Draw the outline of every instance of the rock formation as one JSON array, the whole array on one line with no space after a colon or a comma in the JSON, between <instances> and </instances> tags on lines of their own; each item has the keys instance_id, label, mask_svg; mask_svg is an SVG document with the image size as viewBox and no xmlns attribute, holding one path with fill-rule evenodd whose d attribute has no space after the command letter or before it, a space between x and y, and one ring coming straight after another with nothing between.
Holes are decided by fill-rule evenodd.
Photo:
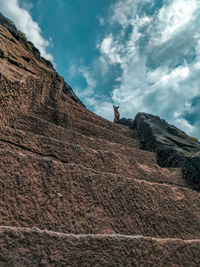
<instances>
[{"instance_id":1,"label":"rock formation","mask_svg":"<svg viewBox=\"0 0 200 267\"><path fill-rule=\"evenodd\" d=\"M142 266L199 266L200 252L200 202L199 193L191 188L183 177L180 168L168 168L157 165L156 152L141 150L137 130L132 130L125 126L112 123L96 115L85 108L72 90L56 72L49 62L40 57L37 51L24 37L18 38L21 34L2 16L0 16L0 145L0 251L0 266Z\"/></svg>"},{"instance_id":2,"label":"rock formation","mask_svg":"<svg viewBox=\"0 0 200 267\"><path fill-rule=\"evenodd\" d=\"M157 161L160 166L165 167L182 167L183 176L186 180L189 186L194 189L200 190L200 143L196 140L192 138L185 133L174 126L169 124L164 120L160 119L158 116L154 116L149 114L142 113L138 113L136 117L131 126L132 128L137 130L141 148L146 149L150 151L155 151L157 154Z\"/></svg>"}]
</instances>

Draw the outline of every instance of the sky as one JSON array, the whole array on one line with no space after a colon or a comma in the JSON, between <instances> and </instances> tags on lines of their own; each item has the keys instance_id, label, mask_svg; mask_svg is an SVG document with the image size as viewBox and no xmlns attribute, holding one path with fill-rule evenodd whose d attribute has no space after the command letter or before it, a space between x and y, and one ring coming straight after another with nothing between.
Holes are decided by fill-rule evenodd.
<instances>
[{"instance_id":1,"label":"sky","mask_svg":"<svg viewBox=\"0 0 200 267\"><path fill-rule=\"evenodd\" d=\"M139 112L145 112L157 115L194 137L200 138L200 7L200 0L57 0L0 0L0 12L13 21L19 29L25 33L28 39L34 43L44 57L52 61L58 73L62 75L88 109L109 120L113 120L113 105L119 105L120 117L133 118Z\"/></svg>"}]
</instances>

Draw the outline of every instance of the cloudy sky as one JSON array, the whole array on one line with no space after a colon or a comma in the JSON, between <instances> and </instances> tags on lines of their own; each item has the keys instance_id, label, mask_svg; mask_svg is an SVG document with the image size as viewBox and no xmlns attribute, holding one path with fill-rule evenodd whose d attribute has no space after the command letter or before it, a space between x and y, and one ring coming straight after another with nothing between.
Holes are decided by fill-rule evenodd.
<instances>
[{"instance_id":1,"label":"cloudy sky","mask_svg":"<svg viewBox=\"0 0 200 267\"><path fill-rule=\"evenodd\" d=\"M200 7L200 0L5 0L0 0L0 11L14 22L40 50L43 56L53 61L57 70L73 88L75 92L90 110L108 119L113 121L113 113L112 104L119 105L121 117L134 118L137 112L145 112L158 115L193 136L200 138Z\"/></svg>"}]
</instances>

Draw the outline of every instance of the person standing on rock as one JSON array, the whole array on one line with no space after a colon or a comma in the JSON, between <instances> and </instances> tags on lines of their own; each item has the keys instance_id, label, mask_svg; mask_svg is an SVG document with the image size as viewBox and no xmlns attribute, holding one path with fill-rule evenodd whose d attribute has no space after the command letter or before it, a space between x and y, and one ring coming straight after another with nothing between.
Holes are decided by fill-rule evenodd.
<instances>
[{"instance_id":1,"label":"person standing on rock","mask_svg":"<svg viewBox=\"0 0 200 267\"><path fill-rule=\"evenodd\" d=\"M114 106L113 104L114 114L114 123L118 123L117 122L120 118L120 114L118 110L119 108L119 106Z\"/></svg>"}]
</instances>

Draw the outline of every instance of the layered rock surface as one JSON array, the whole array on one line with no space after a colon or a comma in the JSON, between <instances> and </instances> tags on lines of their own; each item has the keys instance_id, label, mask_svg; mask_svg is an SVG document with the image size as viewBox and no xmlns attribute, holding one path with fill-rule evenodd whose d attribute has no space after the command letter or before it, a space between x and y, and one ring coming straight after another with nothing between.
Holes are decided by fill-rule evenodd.
<instances>
[{"instance_id":1,"label":"layered rock surface","mask_svg":"<svg viewBox=\"0 0 200 267\"><path fill-rule=\"evenodd\" d=\"M163 168L158 165L155 152L141 150L136 131L132 131L128 127L114 124L94 114L85 108L60 76L55 71L52 66L40 58L20 40L4 27L0 25L0 45L2 56L0 56L0 153L1 157L0 166L0 265L5 266L198 266L200 257L200 202L199 193L190 188L178 168Z\"/></svg>"}]
</instances>

